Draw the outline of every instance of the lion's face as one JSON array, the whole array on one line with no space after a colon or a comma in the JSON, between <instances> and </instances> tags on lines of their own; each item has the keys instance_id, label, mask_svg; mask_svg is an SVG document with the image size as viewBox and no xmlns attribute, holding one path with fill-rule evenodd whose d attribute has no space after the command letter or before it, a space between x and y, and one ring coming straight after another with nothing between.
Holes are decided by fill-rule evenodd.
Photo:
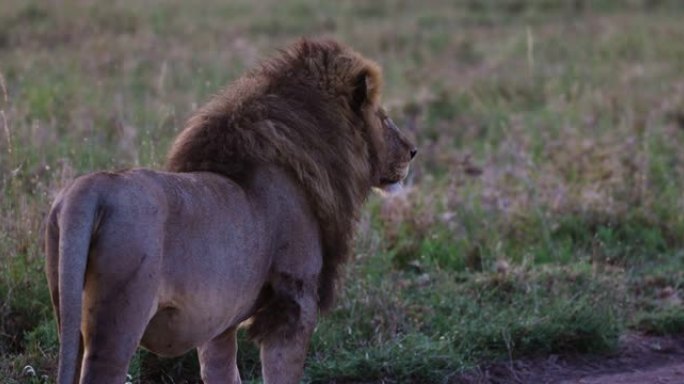
<instances>
[{"instance_id":1,"label":"lion's face","mask_svg":"<svg viewBox=\"0 0 684 384\"><path fill-rule=\"evenodd\" d=\"M410 161L415 157L417 150L414 144L405 136L388 116L383 109L378 109L377 116L381 122L384 152L380 157L379 175L374 186L390 192L398 188L402 180L408 175Z\"/></svg>"}]
</instances>

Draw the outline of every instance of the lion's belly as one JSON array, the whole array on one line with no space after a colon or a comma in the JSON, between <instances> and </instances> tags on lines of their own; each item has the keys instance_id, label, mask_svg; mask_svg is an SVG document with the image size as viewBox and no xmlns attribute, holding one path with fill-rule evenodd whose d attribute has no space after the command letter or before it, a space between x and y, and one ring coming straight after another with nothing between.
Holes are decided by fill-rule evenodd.
<instances>
[{"instance_id":1,"label":"lion's belly","mask_svg":"<svg viewBox=\"0 0 684 384\"><path fill-rule=\"evenodd\" d=\"M151 351L162 356L171 357L180 355L195 347L197 340L207 339L206 330L195 328L192 323L184 319L178 309L169 307L161 310L156 313L150 321L141 341L142 346Z\"/></svg>"},{"instance_id":2,"label":"lion's belly","mask_svg":"<svg viewBox=\"0 0 684 384\"><path fill-rule=\"evenodd\" d=\"M225 279L229 281L219 281L216 275L204 274L205 278L201 284L187 284L177 281L163 283L159 299L158 309L149 322L141 342L144 347L162 356L177 356L203 344L224 332L227 329L238 325L249 316L263 283L263 279L256 279L248 281L237 279Z\"/></svg>"},{"instance_id":3,"label":"lion's belly","mask_svg":"<svg viewBox=\"0 0 684 384\"><path fill-rule=\"evenodd\" d=\"M198 314L193 314L175 307L168 306L160 308L151 319L141 341L141 345L147 349L162 356L171 357L181 355L214 337L223 328L227 327L223 324L225 320L210 316L202 316Z\"/></svg>"},{"instance_id":4,"label":"lion's belly","mask_svg":"<svg viewBox=\"0 0 684 384\"><path fill-rule=\"evenodd\" d=\"M238 325L248 317L258 295L258 289L256 284L245 285L240 295L232 295L226 292L222 301L215 292L205 292L204 295L175 296L175 300L169 301L160 301L158 309L149 322L140 344L159 355L171 357L180 355L207 342L230 328Z\"/></svg>"}]
</instances>

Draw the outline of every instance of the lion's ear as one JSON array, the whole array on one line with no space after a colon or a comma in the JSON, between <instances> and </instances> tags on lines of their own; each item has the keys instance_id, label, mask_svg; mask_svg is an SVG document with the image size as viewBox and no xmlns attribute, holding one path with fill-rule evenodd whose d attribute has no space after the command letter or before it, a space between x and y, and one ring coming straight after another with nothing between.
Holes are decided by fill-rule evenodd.
<instances>
[{"instance_id":1,"label":"lion's ear","mask_svg":"<svg viewBox=\"0 0 684 384\"><path fill-rule=\"evenodd\" d=\"M381 78L379 68L375 65L374 65L361 71L354 79L353 90L351 100L351 106L354 111L360 111L362 107L369 103L373 104L378 102L379 94L381 83Z\"/></svg>"},{"instance_id":2,"label":"lion's ear","mask_svg":"<svg viewBox=\"0 0 684 384\"><path fill-rule=\"evenodd\" d=\"M354 86L351 99L351 106L353 110L358 112L365 105L368 100L368 75L367 71L363 71L358 75L354 81Z\"/></svg>"}]
</instances>

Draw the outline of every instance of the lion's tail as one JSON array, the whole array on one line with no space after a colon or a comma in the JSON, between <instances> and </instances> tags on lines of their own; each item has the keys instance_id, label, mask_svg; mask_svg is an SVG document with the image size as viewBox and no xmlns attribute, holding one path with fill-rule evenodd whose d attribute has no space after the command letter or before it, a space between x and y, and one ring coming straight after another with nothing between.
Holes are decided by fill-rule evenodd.
<instances>
[{"instance_id":1,"label":"lion's tail","mask_svg":"<svg viewBox=\"0 0 684 384\"><path fill-rule=\"evenodd\" d=\"M62 203L62 207L58 218L59 234L57 247L58 251L58 303L57 314L59 326L60 341L58 379L58 384L72 384L78 379L81 354L81 335L82 297L91 238L95 228L100 204L98 194L93 188L88 188L89 184L82 179L71 186L69 195Z\"/></svg>"}]
</instances>

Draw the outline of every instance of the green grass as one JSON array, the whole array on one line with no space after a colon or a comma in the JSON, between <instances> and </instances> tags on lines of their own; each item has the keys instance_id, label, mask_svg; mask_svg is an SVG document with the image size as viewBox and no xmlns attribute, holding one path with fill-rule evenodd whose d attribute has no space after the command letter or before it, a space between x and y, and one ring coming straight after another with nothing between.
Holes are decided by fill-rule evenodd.
<instances>
[{"instance_id":1,"label":"green grass","mask_svg":"<svg viewBox=\"0 0 684 384\"><path fill-rule=\"evenodd\" d=\"M543 0L316 2L311 0L207 1L202 6L174 0L151 6L132 1L91 4L75 0L57 3L7 0L0 9L0 376L8 383L49 383L55 377L57 338L43 270L42 234L44 217L57 190L76 175L96 170L135 166L160 167L170 143L193 109L260 59L299 36L324 34L338 37L381 64L386 78L385 100L395 120L414 134L420 150L406 194L388 199L372 198L360 223L355 260L347 266L345 287L335 310L318 324L307 363L306 381L444 382L475 364L534 355L611 352L624 332L672 335L684 333L684 193L684 45L684 8L678 0L604 0L556 2ZM163 360L141 350L132 361L130 372L134 382L180 383L198 381L195 355ZM258 350L241 335L239 365L245 382L259 381Z\"/></svg>"}]
</instances>

